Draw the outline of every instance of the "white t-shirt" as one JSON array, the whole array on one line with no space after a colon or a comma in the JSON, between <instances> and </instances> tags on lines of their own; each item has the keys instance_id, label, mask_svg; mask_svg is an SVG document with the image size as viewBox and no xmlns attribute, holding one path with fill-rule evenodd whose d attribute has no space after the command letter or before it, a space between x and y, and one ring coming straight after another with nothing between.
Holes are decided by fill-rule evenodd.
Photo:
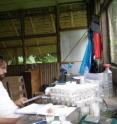
<instances>
[{"instance_id":1,"label":"white t-shirt","mask_svg":"<svg viewBox=\"0 0 117 124\"><path fill-rule=\"evenodd\" d=\"M18 107L16 106L14 102L13 102L9 96L7 91L4 87L1 81L0 82L0 117L5 117L13 115Z\"/></svg>"}]
</instances>

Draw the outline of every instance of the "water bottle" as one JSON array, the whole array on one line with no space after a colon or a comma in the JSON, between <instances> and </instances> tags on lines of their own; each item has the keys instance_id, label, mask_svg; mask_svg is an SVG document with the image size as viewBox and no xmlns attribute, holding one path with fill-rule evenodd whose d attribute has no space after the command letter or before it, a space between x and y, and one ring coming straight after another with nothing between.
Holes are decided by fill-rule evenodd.
<instances>
[{"instance_id":1,"label":"water bottle","mask_svg":"<svg viewBox=\"0 0 117 124\"><path fill-rule=\"evenodd\" d=\"M85 73L89 73L89 69L87 65L85 68L85 69L84 73L87 74Z\"/></svg>"},{"instance_id":2,"label":"water bottle","mask_svg":"<svg viewBox=\"0 0 117 124\"><path fill-rule=\"evenodd\" d=\"M89 70L88 66L86 66L84 72L84 80L87 79L87 76L89 72Z\"/></svg>"},{"instance_id":3,"label":"water bottle","mask_svg":"<svg viewBox=\"0 0 117 124\"><path fill-rule=\"evenodd\" d=\"M113 95L113 91L112 78L112 73L110 69L110 64L104 64L105 69L104 74L104 96L107 97L112 97Z\"/></svg>"}]
</instances>

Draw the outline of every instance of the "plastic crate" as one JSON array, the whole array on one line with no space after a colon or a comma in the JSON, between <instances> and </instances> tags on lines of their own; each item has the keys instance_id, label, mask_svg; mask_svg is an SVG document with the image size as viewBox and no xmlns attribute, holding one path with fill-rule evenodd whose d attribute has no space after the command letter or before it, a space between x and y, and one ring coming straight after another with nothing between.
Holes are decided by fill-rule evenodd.
<instances>
[{"instance_id":1,"label":"plastic crate","mask_svg":"<svg viewBox=\"0 0 117 124\"><path fill-rule=\"evenodd\" d=\"M117 119L113 119L111 124L117 124Z\"/></svg>"},{"instance_id":2,"label":"plastic crate","mask_svg":"<svg viewBox=\"0 0 117 124\"><path fill-rule=\"evenodd\" d=\"M87 115L85 116L83 116L80 121L79 124L102 124L100 122L96 123L95 122L87 121L85 119Z\"/></svg>"}]
</instances>

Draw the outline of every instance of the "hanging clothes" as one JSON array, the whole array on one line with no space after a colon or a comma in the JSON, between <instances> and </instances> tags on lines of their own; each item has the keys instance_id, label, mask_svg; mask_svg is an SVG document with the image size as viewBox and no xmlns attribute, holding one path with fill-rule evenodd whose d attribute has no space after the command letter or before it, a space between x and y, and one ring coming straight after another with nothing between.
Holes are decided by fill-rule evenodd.
<instances>
[{"instance_id":1,"label":"hanging clothes","mask_svg":"<svg viewBox=\"0 0 117 124\"><path fill-rule=\"evenodd\" d=\"M84 75L85 69L88 68L89 72L91 67L92 53L93 53L92 50L93 52L92 38L92 33L90 30L88 33L88 42L85 52L83 59L81 64L80 69L79 71L80 75Z\"/></svg>"},{"instance_id":2,"label":"hanging clothes","mask_svg":"<svg viewBox=\"0 0 117 124\"><path fill-rule=\"evenodd\" d=\"M94 51L94 55L96 60L100 60L101 58L101 38L100 33L96 32L93 33L93 37Z\"/></svg>"}]
</instances>

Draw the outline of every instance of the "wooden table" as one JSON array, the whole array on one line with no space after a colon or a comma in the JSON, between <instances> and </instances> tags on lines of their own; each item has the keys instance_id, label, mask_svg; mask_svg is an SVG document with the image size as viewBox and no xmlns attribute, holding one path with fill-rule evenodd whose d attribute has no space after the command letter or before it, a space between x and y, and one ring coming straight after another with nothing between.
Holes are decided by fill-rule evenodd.
<instances>
[{"instance_id":1,"label":"wooden table","mask_svg":"<svg viewBox=\"0 0 117 124\"><path fill-rule=\"evenodd\" d=\"M19 119L16 124L32 124L32 123L42 119L46 119L45 118L44 116L36 115L25 115Z\"/></svg>"},{"instance_id":2,"label":"wooden table","mask_svg":"<svg viewBox=\"0 0 117 124\"><path fill-rule=\"evenodd\" d=\"M38 121L42 119L44 120L45 118L45 116L37 115L25 115L23 116L18 120L16 124L32 124L34 122ZM71 123L74 124L78 123L79 117L79 110L77 107L75 110L68 115L66 116L66 120L73 122ZM55 117L55 120L58 120L59 118L60 117Z\"/></svg>"}]
</instances>

